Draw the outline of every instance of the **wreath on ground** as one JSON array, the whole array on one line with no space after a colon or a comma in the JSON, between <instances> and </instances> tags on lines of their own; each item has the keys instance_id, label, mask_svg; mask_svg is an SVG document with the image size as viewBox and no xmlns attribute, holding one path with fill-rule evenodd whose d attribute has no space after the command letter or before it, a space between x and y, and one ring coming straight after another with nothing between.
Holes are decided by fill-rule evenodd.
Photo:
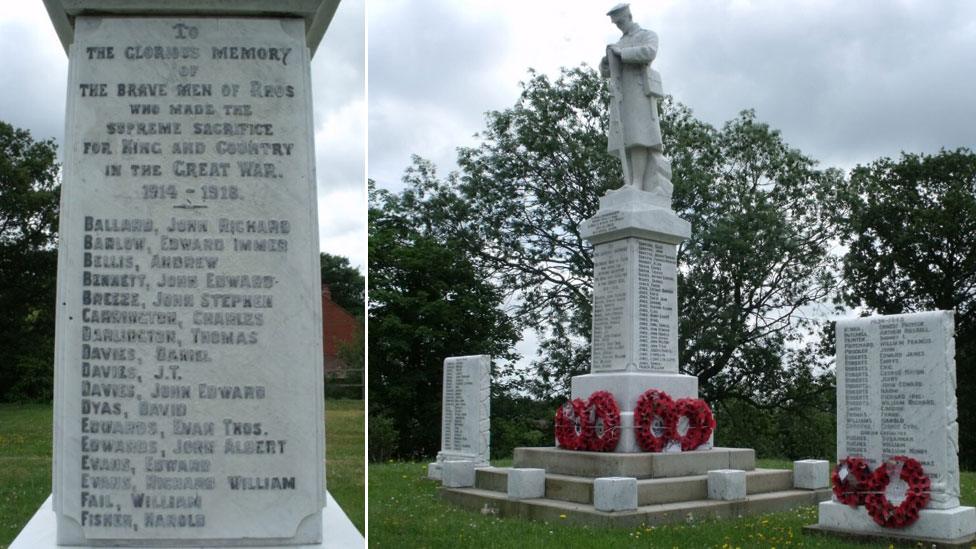
<instances>
[{"instance_id":1,"label":"wreath on ground","mask_svg":"<svg viewBox=\"0 0 976 549\"><path fill-rule=\"evenodd\" d=\"M555 428L557 445L562 448L570 450L586 450L586 437L589 426L586 411L586 403L580 399L575 399L557 408L555 419Z\"/></svg>"}]
</instances>

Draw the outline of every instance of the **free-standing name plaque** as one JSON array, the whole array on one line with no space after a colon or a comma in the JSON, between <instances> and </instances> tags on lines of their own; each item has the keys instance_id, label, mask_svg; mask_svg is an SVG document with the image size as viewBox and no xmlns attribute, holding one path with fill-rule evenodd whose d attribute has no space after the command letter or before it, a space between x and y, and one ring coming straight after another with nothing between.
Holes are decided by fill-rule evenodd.
<instances>
[{"instance_id":1,"label":"free-standing name plaque","mask_svg":"<svg viewBox=\"0 0 976 549\"><path fill-rule=\"evenodd\" d=\"M428 473L431 478L440 478L440 468L443 461L456 460L474 461L477 466L488 466L490 455L490 407L491 361L488 354L445 358L443 372L441 449L437 456L437 461L429 465Z\"/></svg>"},{"instance_id":2,"label":"free-standing name plaque","mask_svg":"<svg viewBox=\"0 0 976 549\"><path fill-rule=\"evenodd\" d=\"M952 312L932 312L839 320L837 324L837 360L838 414L837 450L839 459L851 456L865 458L873 469L889 458L902 455L919 460L932 482L932 508L951 508L959 505L958 429L955 392L954 325Z\"/></svg>"}]
</instances>

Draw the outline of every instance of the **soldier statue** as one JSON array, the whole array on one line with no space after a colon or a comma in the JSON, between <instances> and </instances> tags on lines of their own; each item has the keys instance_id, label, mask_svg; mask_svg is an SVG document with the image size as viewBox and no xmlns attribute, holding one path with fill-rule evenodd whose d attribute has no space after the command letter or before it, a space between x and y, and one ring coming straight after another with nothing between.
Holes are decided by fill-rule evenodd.
<instances>
[{"instance_id":1,"label":"soldier statue","mask_svg":"<svg viewBox=\"0 0 976 549\"><path fill-rule=\"evenodd\" d=\"M601 61L600 68L602 76L609 79L611 94L608 151L621 159L624 184L663 197L669 202L672 190L670 162L664 157L657 102L663 95L660 73L650 68L658 50L658 37L654 32L642 28L634 21L628 4L618 4L606 14L624 34L618 42L607 46L606 55Z\"/></svg>"}]
</instances>

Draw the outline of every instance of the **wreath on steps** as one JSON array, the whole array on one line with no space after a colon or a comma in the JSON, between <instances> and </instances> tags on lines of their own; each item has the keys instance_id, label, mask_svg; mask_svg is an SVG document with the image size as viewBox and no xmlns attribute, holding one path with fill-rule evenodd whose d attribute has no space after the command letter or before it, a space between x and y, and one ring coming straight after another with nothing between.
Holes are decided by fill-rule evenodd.
<instances>
[{"instance_id":1,"label":"wreath on steps","mask_svg":"<svg viewBox=\"0 0 976 549\"><path fill-rule=\"evenodd\" d=\"M557 445L562 448L570 450L586 450L586 434L588 430L588 417L586 413L586 403L579 399L566 403L558 408L555 417L555 429Z\"/></svg>"},{"instance_id":2,"label":"wreath on steps","mask_svg":"<svg viewBox=\"0 0 976 549\"><path fill-rule=\"evenodd\" d=\"M601 452L609 452L615 450L620 438L620 427L621 423L619 407L612 394L607 391L597 391L591 395L586 405L586 413L589 433L586 439L587 450Z\"/></svg>"}]
</instances>

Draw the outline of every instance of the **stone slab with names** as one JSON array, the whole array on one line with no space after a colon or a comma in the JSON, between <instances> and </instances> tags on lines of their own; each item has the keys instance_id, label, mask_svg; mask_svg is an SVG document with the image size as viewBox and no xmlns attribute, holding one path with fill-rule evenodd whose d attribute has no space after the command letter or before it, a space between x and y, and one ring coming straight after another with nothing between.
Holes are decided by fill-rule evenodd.
<instances>
[{"instance_id":1,"label":"stone slab with names","mask_svg":"<svg viewBox=\"0 0 976 549\"><path fill-rule=\"evenodd\" d=\"M614 452L629 453L641 451L634 435L633 411L641 394L648 389L664 390L673 398L697 398L697 377L679 374L678 353L678 314L676 257L678 244L690 236L690 224L679 217L654 194L626 186L600 197L600 207L596 215L580 224L581 235L593 244L594 277L593 282L592 352L590 373L571 378L572 397L586 400L594 391L605 390L613 394L621 409L621 438Z\"/></svg>"},{"instance_id":2,"label":"stone slab with names","mask_svg":"<svg viewBox=\"0 0 976 549\"><path fill-rule=\"evenodd\" d=\"M118 14L98 0L86 10L82 1L48 2L48 10L69 50L70 64L58 274L53 501L60 545L264 545L320 543L325 497L322 338L320 293L307 14L276 18L222 16L207 3L171 2L143 15L130 11ZM243 2L242 9L256 9L258 2Z\"/></svg>"},{"instance_id":3,"label":"stone slab with names","mask_svg":"<svg viewBox=\"0 0 976 549\"><path fill-rule=\"evenodd\" d=\"M837 459L860 457L866 459L872 470L893 456L907 456L920 462L931 481L931 499L917 522L901 532L923 538L939 537L941 532L976 531L976 514L972 507L960 507L955 359L954 320L952 311L929 312L838 320L836 328L837 425ZM821 503L819 527L879 533L886 530L873 523L863 506L854 509L834 501ZM896 490L901 483L892 482L887 495L896 505L905 496ZM959 529L960 520L970 522L969 526ZM950 530L935 524L955 524Z\"/></svg>"},{"instance_id":4,"label":"stone slab with names","mask_svg":"<svg viewBox=\"0 0 976 549\"><path fill-rule=\"evenodd\" d=\"M486 355L471 355L473 356L450 357L444 360L443 375L441 446L436 462L429 464L428 473L430 478L440 479L441 464L445 461L464 460L472 461L477 467L489 465L490 439L490 394L491 376L490 357Z\"/></svg>"}]
</instances>

